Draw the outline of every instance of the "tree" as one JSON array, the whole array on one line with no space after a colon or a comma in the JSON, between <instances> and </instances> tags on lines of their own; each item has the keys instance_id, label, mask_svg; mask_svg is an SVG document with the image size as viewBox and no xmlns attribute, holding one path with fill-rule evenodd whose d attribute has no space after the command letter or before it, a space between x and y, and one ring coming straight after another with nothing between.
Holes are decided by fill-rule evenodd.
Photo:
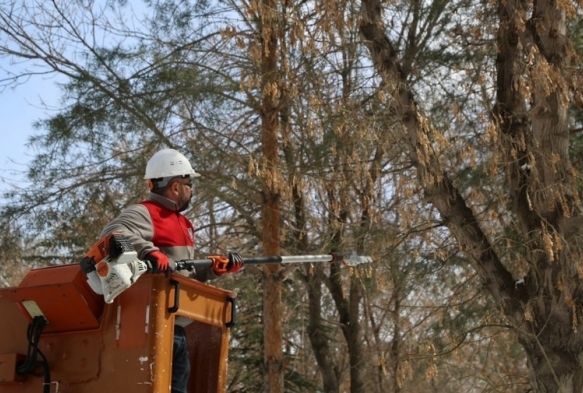
<instances>
[{"instance_id":1,"label":"tree","mask_svg":"<svg viewBox=\"0 0 583 393\"><path fill-rule=\"evenodd\" d=\"M262 158L260 163L262 183L262 215L263 231L262 242L264 252L269 255L280 255L280 204L282 181L279 166L279 150L280 118L282 107L281 79L278 64L281 59L279 51L280 34L282 21L278 19L279 0L263 0L254 5L257 9L257 47L258 58L253 60L257 61L260 82L261 146ZM262 283L263 293L264 352L265 381L263 391L277 393L284 391L284 373L282 316L282 289L283 269L277 265L264 266Z\"/></svg>"},{"instance_id":2,"label":"tree","mask_svg":"<svg viewBox=\"0 0 583 393\"><path fill-rule=\"evenodd\" d=\"M11 236L0 239L6 245L30 244L37 263L71 261L93 243L102 225L126 204L144 196L141 178L147 158L162 145L185 150L201 177L189 215L197 225L197 246L202 253L236 251L244 255L272 253L300 254L352 250L375 257L373 268L345 269L338 264L280 268L250 269L235 280L222 279L218 284L241 290L240 302L243 315L233 331L230 391L301 391L321 389L327 392L448 391L476 389L515 392L523 366L521 350L483 350L482 341L497 349L509 340L508 324L492 305L502 297L483 298L467 258L499 255L499 264L513 273L504 276L510 292L522 290L514 281L525 274L523 234L508 213L507 192L498 182L496 154L514 154L513 150L492 150L494 129L483 127L491 104L496 47L489 3L470 4L466 1L396 1L382 4L388 13L381 16L379 3L329 2L252 1L192 2L167 0L148 4L143 19L134 14L128 2L89 3L8 1L0 10L0 54L26 61L27 68L6 84L38 72L65 74L63 105L56 114L39 122L39 135L32 141L40 152L30 169L31 186L8 195L0 215L11 228ZM259 295L248 293L261 284L270 289ZM451 233L458 235L463 253L458 250ZM478 242L481 249L467 248L470 241ZM371 56L358 35L371 45Z\"/></svg>"},{"instance_id":3,"label":"tree","mask_svg":"<svg viewBox=\"0 0 583 393\"><path fill-rule=\"evenodd\" d=\"M575 175L569 159L569 122L568 111L572 93L578 96L577 77L570 71L575 54L566 32L566 17L576 9L569 4L543 1L532 4L506 1L497 3L498 29L496 36L495 102L486 131L500 158L493 163L498 167L506 189L498 205L506 204L508 218L498 223L516 238L522 260L527 266L523 277L514 277L506 263L513 263L504 249L507 238L493 242L486 229L492 225L473 209L471 198L464 195L454 181L456 173L444 165L439 144L440 132L419 106L409 80L410 75L386 31L381 2L374 0L363 0L361 31L374 63L392 99L393 107L403 126L405 142L411 162L417 170L417 178L427 201L436 207L441 219L453 234L479 276L484 290L492 296L511 325L528 357L532 389L537 392L580 392L583 387L583 374L580 361L581 337L579 330L581 301L579 228L579 198L574 180Z\"/></svg>"}]
</instances>

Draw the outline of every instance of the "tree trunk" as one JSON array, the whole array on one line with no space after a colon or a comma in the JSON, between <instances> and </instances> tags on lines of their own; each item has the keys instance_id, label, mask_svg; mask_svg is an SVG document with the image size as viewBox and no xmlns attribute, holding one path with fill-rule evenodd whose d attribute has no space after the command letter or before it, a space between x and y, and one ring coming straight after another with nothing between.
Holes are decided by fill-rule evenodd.
<instances>
[{"instance_id":1,"label":"tree trunk","mask_svg":"<svg viewBox=\"0 0 583 393\"><path fill-rule=\"evenodd\" d=\"M278 47L277 28L277 0L263 0L260 12L260 31L262 47L261 66L262 121L261 125L263 198L262 220L263 224L263 252L267 255L280 255L280 237L279 233L280 219L280 176L278 166L278 134L279 130L278 107L279 94L277 89L278 81L277 52ZM263 272L264 336L264 367L265 371L264 382L264 391L270 393L279 393L284 391L284 374L282 313L282 270L280 265L265 265Z\"/></svg>"},{"instance_id":2,"label":"tree trunk","mask_svg":"<svg viewBox=\"0 0 583 393\"><path fill-rule=\"evenodd\" d=\"M580 343L576 348L568 348L571 334L570 329L570 319L567 314L565 319L556 321L558 325L566 326L566 329L559 329L551 327L539 330L540 335L519 335L519 340L526 352L529 366L532 391L538 393L581 393L583 389L583 373L581 367L581 361L583 354Z\"/></svg>"},{"instance_id":3,"label":"tree trunk","mask_svg":"<svg viewBox=\"0 0 583 393\"><path fill-rule=\"evenodd\" d=\"M340 384L339 381L339 371L334 361L329 344L329 339L326 333L326 327L322 322L321 304L322 294L322 266L317 265L308 268L309 270L306 278L308 290L309 307L307 331L322 378L323 384L323 392L328 393L339 393Z\"/></svg>"},{"instance_id":4,"label":"tree trunk","mask_svg":"<svg viewBox=\"0 0 583 393\"><path fill-rule=\"evenodd\" d=\"M360 313L360 308L362 301L362 285L357 277L351 276L349 280L349 286L348 294L345 294L341 271L341 264L337 262L333 262L330 268L329 289L339 314L339 321L343 335L347 343L350 369L350 393L365 393L364 375L363 370L365 366L364 358L363 343ZM333 233L332 240L332 248L333 252L338 252L343 234L342 228L347 222L347 218L348 214L346 210L342 210L331 221L338 221L332 226L338 229ZM334 196L330 196L330 206L345 206L340 202L336 201ZM335 195L332 191L329 195Z\"/></svg>"}]
</instances>

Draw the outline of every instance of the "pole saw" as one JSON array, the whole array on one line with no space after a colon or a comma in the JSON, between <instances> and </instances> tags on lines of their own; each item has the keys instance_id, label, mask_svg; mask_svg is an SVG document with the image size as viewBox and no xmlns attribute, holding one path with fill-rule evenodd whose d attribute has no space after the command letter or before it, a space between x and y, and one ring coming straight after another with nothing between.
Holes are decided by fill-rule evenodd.
<instances>
[{"instance_id":1,"label":"pole saw","mask_svg":"<svg viewBox=\"0 0 583 393\"><path fill-rule=\"evenodd\" d=\"M132 285L141 275L154 270L150 263L139 259L137 253L127 237L118 233L113 233L103 237L93 245L80 261L80 265L87 278L88 284L94 292L103 295L106 303L112 303L117 296ZM335 253L320 255L274 256L240 257L244 265L256 265L276 263L284 264L301 263L338 262L351 267L372 262L372 258L351 252L345 254ZM203 259L171 261L171 271L193 271L197 269L210 268L215 265L217 257L211 256Z\"/></svg>"}]
</instances>

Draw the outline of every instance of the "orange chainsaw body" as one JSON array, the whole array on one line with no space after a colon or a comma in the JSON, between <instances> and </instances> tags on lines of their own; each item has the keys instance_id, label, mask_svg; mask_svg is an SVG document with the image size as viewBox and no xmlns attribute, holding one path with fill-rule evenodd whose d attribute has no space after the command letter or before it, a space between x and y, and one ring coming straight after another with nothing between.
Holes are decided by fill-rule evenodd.
<instances>
[{"instance_id":1,"label":"orange chainsaw body","mask_svg":"<svg viewBox=\"0 0 583 393\"><path fill-rule=\"evenodd\" d=\"M178 316L189 318L193 321L185 328L190 355L191 371L189 386L192 393L225 392L228 351L229 327L234 321L234 294L230 292L175 274L169 276L146 274L109 304L90 289L78 263L31 270L17 287L0 289L0 393L43 393L43 375L20 375L16 369L26 356L28 349L27 329L34 316L43 315L48 322L37 345L47 359L51 380L51 393L100 393L107 392L140 393L170 393L174 318Z\"/></svg>"}]
</instances>

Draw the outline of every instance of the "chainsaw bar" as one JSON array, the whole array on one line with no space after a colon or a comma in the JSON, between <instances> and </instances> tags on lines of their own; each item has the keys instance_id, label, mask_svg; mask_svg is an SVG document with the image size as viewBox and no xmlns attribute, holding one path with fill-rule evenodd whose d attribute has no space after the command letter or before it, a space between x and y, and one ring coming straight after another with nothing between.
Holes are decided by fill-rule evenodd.
<instances>
[{"instance_id":1,"label":"chainsaw bar","mask_svg":"<svg viewBox=\"0 0 583 393\"><path fill-rule=\"evenodd\" d=\"M368 256L360 256L354 252L343 254L335 253L320 255L277 256L242 257L244 265L254 265L278 263L282 264L297 263L341 262L344 265L352 267L372 262L372 258ZM211 267L213 263L212 259L201 259L199 260L183 260L175 262L176 266L174 270L191 270L199 268L204 268Z\"/></svg>"}]
</instances>

